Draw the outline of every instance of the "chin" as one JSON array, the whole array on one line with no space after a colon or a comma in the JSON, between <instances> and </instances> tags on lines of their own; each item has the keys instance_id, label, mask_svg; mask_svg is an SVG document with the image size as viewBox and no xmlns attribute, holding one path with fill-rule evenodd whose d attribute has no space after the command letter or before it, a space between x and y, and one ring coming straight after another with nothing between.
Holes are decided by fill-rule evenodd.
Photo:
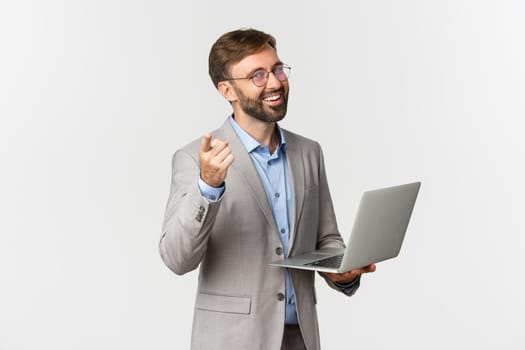
<instances>
[{"instance_id":1,"label":"chin","mask_svg":"<svg viewBox=\"0 0 525 350\"><path fill-rule=\"evenodd\" d=\"M283 111L277 111L273 110L272 112L267 114L267 118L269 121L276 122L281 121L286 115L286 109Z\"/></svg>"}]
</instances>

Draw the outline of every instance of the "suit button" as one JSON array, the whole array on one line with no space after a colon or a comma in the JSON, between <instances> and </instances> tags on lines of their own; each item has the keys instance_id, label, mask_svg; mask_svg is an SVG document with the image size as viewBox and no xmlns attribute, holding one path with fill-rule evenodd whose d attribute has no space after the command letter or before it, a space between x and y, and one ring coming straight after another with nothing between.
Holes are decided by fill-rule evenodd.
<instances>
[{"instance_id":1,"label":"suit button","mask_svg":"<svg viewBox=\"0 0 525 350\"><path fill-rule=\"evenodd\" d=\"M279 301L283 301L285 299L285 295L283 293L279 293L278 292L277 297Z\"/></svg>"},{"instance_id":2,"label":"suit button","mask_svg":"<svg viewBox=\"0 0 525 350\"><path fill-rule=\"evenodd\" d=\"M280 247L279 247L275 249L275 253L278 255L282 255L283 253L283 249Z\"/></svg>"}]
</instances>

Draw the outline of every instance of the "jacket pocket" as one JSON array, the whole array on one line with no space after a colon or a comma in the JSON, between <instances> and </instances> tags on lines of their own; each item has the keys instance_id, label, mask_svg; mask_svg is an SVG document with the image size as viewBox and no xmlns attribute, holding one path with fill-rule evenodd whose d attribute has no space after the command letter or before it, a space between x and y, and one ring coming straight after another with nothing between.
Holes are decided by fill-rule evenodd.
<instances>
[{"instance_id":1,"label":"jacket pocket","mask_svg":"<svg viewBox=\"0 0 525 350\"><path fill-rule=\"evenodd\" d=\"M206 293L198 293L196 303L196 309L219 312L241 314L250 314L251 308L251 298L249 297L229 296L208 294Z\"/></svg>"}]
</instances>

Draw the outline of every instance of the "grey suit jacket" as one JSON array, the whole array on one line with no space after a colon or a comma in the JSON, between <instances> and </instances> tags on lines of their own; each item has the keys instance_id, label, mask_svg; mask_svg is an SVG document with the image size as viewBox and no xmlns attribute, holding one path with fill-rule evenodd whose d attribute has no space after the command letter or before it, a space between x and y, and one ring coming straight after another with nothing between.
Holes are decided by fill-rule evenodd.
<instances>
[{"instance_id":1,"label":"grey suit jacket","mask_svg":"<svg viewBox=\"0 0 525 350\"><path fill-rule=\"evenodd\" d=\"M244 350L249 349L280 349L285 315L285 273L283 268L269 266L268 262L282 258L282 246L272 212L258 174L249 155L228 120L221 127L212 133L213 137L227 140L235 159L228 172L224 194L219 202L208 202L200 193L198 186L200 140L196 140L174 154L171 190L167 205L160 245L161 258L171 270L180 275L200 267L192 335L192 349ZM287 146L287 155L293 190L293 209L290 239L290 256L322 247L344 247L338 230L327 182L321 147L315 142L284 130ZM291 275L296 297L297 317L308 350L320 349L313 272L292 269ZM334 284L326 280L335 289Z\"/></svg>"}]
</instances>

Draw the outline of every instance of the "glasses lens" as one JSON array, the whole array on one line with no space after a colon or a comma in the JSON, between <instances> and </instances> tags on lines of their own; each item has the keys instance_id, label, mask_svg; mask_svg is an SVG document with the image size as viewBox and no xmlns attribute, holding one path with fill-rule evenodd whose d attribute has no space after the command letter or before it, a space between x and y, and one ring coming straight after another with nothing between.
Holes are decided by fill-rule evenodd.
<instances>
[{"instance_id":1,"label":"glasses lens","mask_svg":"<svg viewBox=\"0 0 525 350\"><path fill-rule=\"evenodd\" d=\"M290 70L290 67L289 67L282 65L278 65L280 66L276 66L273 70L273 72L276 78L280 81L284 81L288 78Z\"/></svg>"},{"instance_id":2,"label":"glasses lens","mask_svg":"<svg viewBox=\"0 0 525 350\"><path fill-rule=\"evenodd\" d=\"M252 76L253 83L257 86L261 86L265 84L267 79L267 75L268 73L264 70L261 69L254 72Z\"/></svg>"}]
</instances>

